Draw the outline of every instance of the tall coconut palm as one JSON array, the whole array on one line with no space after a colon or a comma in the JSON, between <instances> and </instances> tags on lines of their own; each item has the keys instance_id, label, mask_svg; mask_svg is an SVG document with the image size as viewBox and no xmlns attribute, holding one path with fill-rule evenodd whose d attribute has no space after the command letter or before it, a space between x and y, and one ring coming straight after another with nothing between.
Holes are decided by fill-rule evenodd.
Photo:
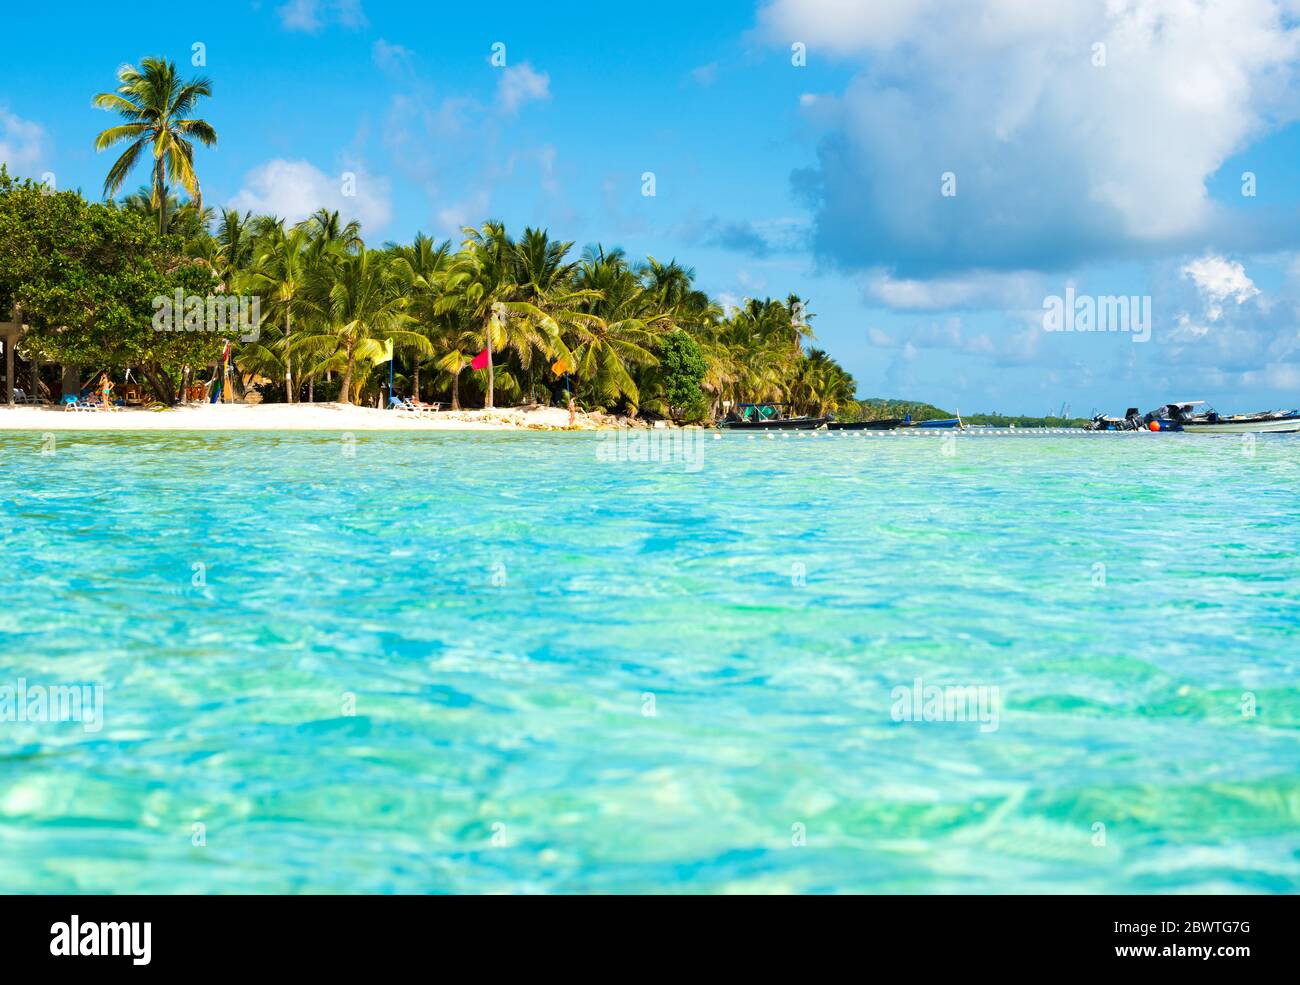
<instances>
[{"instance_id":1,"label":"tall coconut palm","mask_svg":"<svg viewBox=\"0 0 1300 985\"><path fill-rule=\"evenodd\" d=\"M409 329L412 320L404 310L406 303L399 280L385 254L362 248L358 253L335 256L312 273L315 289L324 300L321 331L302 340L301 346L306 354L328 358L336 355L342 375L339 401L350 404L353 375L359 359L377 360L386 340L392 340L395 349L402 349L426 356L433 351L429 339Z\"/></svg>"},{"instance_id":2,"label":"tall coconut palm","mask_svg":"<svg viewBox=\"0 0 1300 985\"><path fill-rule=\"evenodd\" d=\"M560 355L562 359L568 355L566 341L578 335L583 328L594 326L599 321L590 312L589 307L601 299L600 292L577 283L578 263L566 260L573 243L552 239L545 230L526 228L514 245L515 261L516 300L531 304L550 318L559 330L558 338L546 337L541 349L550 356ZM524 364L529 399L533 396L534 375L530 364Z\"/></svg>"},{"instance_id":3,"label":"tall coconut palm","mask_svg":"<svg viewBox=\"0 0 1300 985\"><path fill-rule=\"evenodd\" d=\"M246 211L242 216L236 209L222 209L215 236L219 266L218 272L227 288L234 282L236 275L250 266L254 256L255 239L252 226L251 213Z\"/></svg>"},{"instance_id":4,"label":"tall coconut palm","mask_svg":"<svg viewBox=\"0 0 1300 985\"><path fill-rule=\"evenodd\" d=\"M119 70L117 91L97 94L91 102L95 107L118 113L129 122L103 130L96 138L96 151L102 151L122 141L131 142L109 171L104 184L104 195L109 198L118 191L137 162L147 153L153 155L151 204L158 211L159 233L168 231L167 178L184 188L202 213L201 189L193 164L193 139L208 147L217 144L217 133L208 122L189 116L200 98L211 95L211 82L202 76L183 83L177 76L175 63L159 58L144 58L139 69L127 64Z\"/></svg>"},{"instance_id":5,"label":"tall coconut palm","mask_svg":"<svg viewBox=\"0 0 1300 985\"><path fill-rule=\"evenodd\" d=\"M518 299L522 293L516 278L518 255L501 222L489 221L479 229L465 227L466 238L456 267L457 281L450 295L443 303L445 309L459 308L461 318L478 331L487 351L488 382L485 408L494 407L495 381L494 352L501 349L513 352L523 370L528 370L535 350L551 355L563 346L556 321L533 302Z\"/></svg>"},{"instance_id":6,"label":"tall coconut palm","mask_svg":"<svg viewBox=\"0 0 1300 985\"><path fill-rule=\"evenodd\" d=\"M296 390L293 377L293 320L295 315L312 306L313 300L308 291L309 259L307 250L309 237L304 229L296 228L281 237L269 239L264 250L257 258L247 278L249 288L263 297L267 304L267 317L279 320L283 323L283 369L287 403L296 403Z\"/></svg>"},{"instance_id":7,"label":"tall coconut palm","mask_svg":"<svg viewBox=\"0 0 1300 985\"><path fill-rule=\"evenodd\" d=\"M432 338L449 330L449 316L443 301L452 273L453 256L450 242L437 243L431 238L420 232L411 245L390 247L398 271L402 277L408 300L408 312L414 320L413 330ZM420 361L417 357L413 364L412 383L412 395L418 400L420 393Z\"/></svg>"},{"instance_id":8,"label":"tall coconut palm","mask_svg":"<svg viewBox=\"0 0 1300 985\"><path fill-rule=\"evenodd\" d=\"M631 370L657 364L657 359L651 350L655 339L671 322L670 314L661 309L619 251L606 254L600 247L588 248L576 276L576 283L583 293L587 321L573 326L569 346L571 351L570 368L578 376L583 392L600 404L609 404L625 398L634 411L640 402L639 389Z\"/></svg>"}]
</instances>

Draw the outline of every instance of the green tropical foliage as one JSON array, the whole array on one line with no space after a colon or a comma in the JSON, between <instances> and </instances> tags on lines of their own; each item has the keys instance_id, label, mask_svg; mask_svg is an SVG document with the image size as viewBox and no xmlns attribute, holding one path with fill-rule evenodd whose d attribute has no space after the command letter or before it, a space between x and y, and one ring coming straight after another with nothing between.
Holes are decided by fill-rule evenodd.
<instances>
[{"instance_id":1,"label":"green tropical foliage","mask_svg":"<svg viewBox=\"0 0 1300 985\"><path fill-rule=\"evenodd\" d=\"M149 159L151 183L118 202L92 206L72 192L47 197L7 178L0 192L0 217L31 227L0 245L0 304L18 299L41 325L31 338L48 357L84 367L138 368L163 402L174 402L187 380L199 379L230 340L237 378L232 389L293 402L327 394L343 402L381 403L390 374L399 392L457 407L574 400L579 408L697 421L719 416L734 402L784 402L796 413L861 415L853 379L824 351L806 348L812 316L800 297L750 299L729 312L695 285L695 270L673 261L632 262L621 249L593 245L580 252L543 229L525 228L516 239L499 220L465 228L459 247L419 234L410 242L368 248L358 223L323 208L295 225L281 217L203 207L192 144L214 145L217 133L193 112L212 87L207 79L180 80L173 63L153 57L120 70L117 91L96 95L93 105L120 114L126 121L99 134L97 148L129 144L106 174L105 196L116 194L139 161ZM198 332L165 337L151 328L148 308L154 295L172 296L176 290L257 298L261 321L257 331L232 340ZM75 265L62 273L49 259L67 255Z\"/></svg>"},{"instance_id":2,"label":"green tropical foliage","mask_svg":"<svg viewBox=\"0 0 1300 985\"><path fill-rule=\"evenodd\" d=\"M27 227L0 246L11 294L50 326L38 332L45 358L90 367L138 368L162 401L175 402L184 378L200 378L226 340L197 334L162 337L151 329L149 299L184 292L258 297L262 322L256 338L232 339L239 392L273 383L284 401L312 399L317 383L344 402L379 402L391 342L399 390L421 398L492 407L495 402L563 402L566 384L579 407L694 421L720 416L728 402L783 401L799 413L861 416L852 379L826 352L803 348L810 331L799 299L749 301L729 314L694 285L694 272L675 263L631 264L621 250L592 246L575 258L572 244L529 228L516 241L495 221L466 231L460 250L421 235L410 243L367 248L356 225L323 211L292 227L277 217L225 211L215 217L186 201L169 206L171 233L160 236L153 227L152 204L142 192L119 203L88 204L73 191L44 196L39 186L5 179L0 201L12 227ZM63 256L94 266L62 269L51 259ZM491 367L474 371L469 364L487 348ZM79 290L85 290L83 309L75 311Z\"/></svg>"},{"instance_id":3,"label":"green tropical foliage","mask_svg":"<svg viewBox=\"0 0 1300 985\"><path fill-rule=\"evenodd\" d=\"M675 329L658 339L659 372L658 377L658 391L669 410L669 415L679 419L684 413L693 412L692 417L705 408L704 395L700 385L707 371L707 366L699 346L689 334L681 329Z\"/></svg>"},{"instance_id":4,"label":"green tropical foliage","mask_svg":"<svg viewBox=\"0 0 1300 985\"><path fill-rule=\"evenodd\" d=\"M0 164L0 309L7 314L16 303L31 329L21 342L21 355L80 368L88 373L134 369L161 402L174 403L185 368L215 362L223 341L205 333L154 330L154 297L171 297L179 287L185 294L206 295L217 286L211 267L185 256L183 240L176 236L160 236L144 216L114 204L89 203L74 191L52 193L33 181L14 181Z\"/></svg>"}]
</instances>

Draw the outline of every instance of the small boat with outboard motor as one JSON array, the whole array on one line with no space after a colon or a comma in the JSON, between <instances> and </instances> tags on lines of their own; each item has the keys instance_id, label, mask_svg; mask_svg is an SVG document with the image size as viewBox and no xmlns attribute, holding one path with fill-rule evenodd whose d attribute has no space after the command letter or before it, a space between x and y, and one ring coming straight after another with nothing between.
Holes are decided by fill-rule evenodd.
<instances>
[{"instance_id":1,"label":"small boat with outboard motor","mask_svg":"<svg viewBox=\"0 0 1300 985\"><path fill-rule=\"evenodd\" d=\"M1222 416L1212 410L1203 415L1199 415L1183 423L1182 430L1188 433L1208 434L1225 433L1289 433L1300 432L1300 410L1291 409Z\"/></svg>"},{"instance_id":2,"label":"small boat with outboard motor","mask_svg":"<svg viewBox=\"0 0 1300 985\"><path fill-rule=\"evenodd\" d=\"M837 430L856 431L863 430L880 431L895 430L908 425L903 419L877 419L879 420L846 422L830 420L826 426L828 430Z\"/></svg>"},{"instance_id":3,"label":"small boat with outboard motor","mask_svg":"<svg viewBox=\"0 0 1300 985\"><path fill-rule=\"evenodd\" d=\"M894 430L912 425L910 413L901 419L892 418L847 422L836 421L832 418L827 425L827 430L840 430L857 431L861 430L880 431Z\"/></svg>"},{"instance_id":4,"label":"small boat with outboard motor","mask_svg":"<svg viewBox=\"0 0 1300 985\"><path fill-rule=\"evenodd\" d=\"M827 430L861 430L884 431L907 429L943 429L947 428L964 429L965 426L960 417L913 421L909 412L902 420L894 418L851 422L839 422L832 419L826 424Z\"/></svg>"},{"instance_id":5,"label":"small boat with outboard motor","mask_svg":"<svg viewBox=\"0 0 1300 985\"><path fill-rule=\"evenodd\" d=\"M1123 419L1096 415L1085 430L1146 430L1154 432L1179 432L1204 434L1229 433L1283 433L1300 432L1300 410L1280 410L1231 415L1221 415L1202 400L1171 402L1140 416L1136 408L1130 408Z\"/></svg>"},{"instance_id":6,"label":"small boat with outboard motor","mask_svg":"<svg viewBox=\"0 0 1300 985\"><path fill-rule=\"evenodd\" d=\"M1111 417L1101 414L1095 415L1089 423L1082 429L1090 431L1136 431L1147 430L1147 426L1138 408L1134 407L1127 410L1124 418Z\"/></svg>"},{"instance_id":7,"label":"small boat with outboard motor","mask_svg":"<svg viewBox=\"0 0 1300 985\"><path fill-rule=\"evenodd\" d=\"M771 430L813 430L827 425L831 421L829 417L786 416L786 409L791 405L773 402L740 404L733 406L722 419L716 422L718 427L725 429L770 431Z\"/></svg>"}]
</instances>

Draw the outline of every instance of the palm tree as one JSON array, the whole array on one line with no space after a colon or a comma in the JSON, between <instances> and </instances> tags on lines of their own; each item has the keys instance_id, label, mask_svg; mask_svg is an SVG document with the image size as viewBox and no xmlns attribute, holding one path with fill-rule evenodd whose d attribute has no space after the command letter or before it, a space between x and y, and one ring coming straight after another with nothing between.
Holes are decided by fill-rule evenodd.
<instances>
[{"instance_id":1,"label":"palm tree","mask_svg":"<svg viewBox=\"0 0 1300 985\"><path fill-rule=\"evenodd\" d=\"M558 323L534 302L520 299L526 292L518 282L518 252L499 221L488 221L479 229L464 227L466 238L455 272L458 276L451 292L441 305L445 311L458 308L462 320L479 331L487 352L488 381L485 409L494 407L495 371L492 354L498 349L511 351L524 371L530 369L533 353L539 350L546 354L565 354Z\"/></svg>"},{"instance_id":2,"label":"palm tree","mask_svg":"<svg viewBox=\"0 0 1300 985\"><path fill-rule=\"evenodd\" d=\"M451 394L450 410L460 410L459 393L459 375L470 366L475 355L474 350L480 339L475 332L451 332L439 336L434 342L436 361L435 365L449 376L451 383L450 396Z\"/></svg>"},{"instance_id":3,"label":"palm tree","mask_svg":"<svg viewBox=\"0 0 1300 985\"><path fill-rule=\"evenodd\" d=\"M211 81L201 77L183 83L177 76L175 64L160 58L144 58L139 69L127 64L119 70L117 91L97 94L91 102L95 107L119 113L129 122L103 130L96 138L96 151L102 151L121 141L132 141L109 171L104 184L105 198L114 195L147 149L153 157L151 202L158 213L159 233L167 233L168 226L167 178L177 181L189 194L202 213L201 189L193 165L193 138L208 147L216 144L218 135L208 122L189 116L199 98L211 95Z\"/></svg>"},{"instance_id":4,"label":"palm tree","mask_svg":"<svg viewBox=\"0 0 1300 985\"><path fill-rule=\"evenodd\" d=\"M395 259L397 269L402 276L408 295L408 311L415 320L415 330L431 338L448 329L448 317L443 301L451 271L453 257L449 241L438 244L421 232L410 246L390 246L389 250ZM412 394L419 401L420 389L420 362L418 358L413 363Z\"/></svg>"},{"instance_id":5,"label":"palm tree","mask_svg":"<svg viewBox=\"0 0 1300 985\"><path fill-rule=\"evenodd\" d=\"M515 245L516 265L517 299L531 304L551 318L560 333L558 338L547 338L542 349L550 356L560 355L562 359L569 355L566 340L597 321L587 308L601 298L600 292L580 285L576 280L580 264L566 260L573 243L551 239L545 230L526 228ZM526 365L528 372L528 397L533 398L534 379L531 367Z\"/></svg>"},{"instance_id":6,"label":"palm tree","mask_svg":"<svg viewBox=\"0 0 1300 985\"><path fill-rule=\"evenodd\" d=\"M238 272L245 270L252 262L254 255L254 240L251 213L247 211L241 216L236 209L223 209L215 237L222 281L229 287Z\"/></svg>"},{"instance_id":7,"label":"palm tree","mask_svg":"<svg viewBox=\"0 0 1300 985\"><path fill-rule=\"evenodd\" d=\"M342 375L339 401L350 404L353 375L359 359L376 361L384 349L384 340L392 340L395 349L406 349L422 356L433 350L428 338L407 328L412 320L404 311L406 301L401 291L400 281L384 254L362 248L358 253L334 257L314 271L315 290L324 298L323 331L303 339L301 345L306 354L337 358Z\"/></svg>"},{"instance_id":8,"label":"palm tree","mask_svg":"<svg viewBox=\"0 0 1300 985\"><path fill-rule=\"evenodd\" d=\"M633 369L657 365L658 359L651 350L657 336L671 326L671 312L663 310L654 294L647 291L641 279L627 263L621 251L606 253L600 246L587 249L577 272L576 282L583 296L586 319L573 327L569 347L572 353L570 366L582 383L584 390L595 402L606 405L625 398L634 411L641 402L640 389L633 376Z\"/></svg>"},{"instance_id":9,"label":"palm tree","mask_svg":"<svg viewBox=\"0 0 1300 985\"><path fill-rule=\"evenodd\" d=\"M293 378L292 342L293 316L311 306L312 301L307 292L309 268L307 231L296 228L286 235L270 239L265 250L257 258L248 276L249 287L263 296L268 302L267 318L281 317L284 325L283 369L287 403L294 403L296 394Z\"/></svg>"},{"instance_id":10,"label":"palm tree","mask_svg":"<svg viewBox=\"0 0 1300 985\"><path fill-rule=\"evenodd\" d=\"M157 208L153 201L153 192L149 186L141 186L137 191L121 199L119 203L124 210L138 214L156 224L164 209L168 218L168 231L181 236L187 242L187 248L197 246L196 241L206 236L206 231L214 216L212 208L200 208L193 200L181 202L176 195L170 193L166 195L163 210Z\"/></svg>"},{"instance_id":11,"label":"palm tree","mask_svg":"<svg viewBox=\"0 0 1300 985\"><path fill-rule=\"evenodd\" d=\"M797 295L792 293L786 299L785 306L789 316L789 330L794 351L797 355L802 353L802 336L814 337L808 321L815 315L807 311L807 304Z\"/></svg>"},{"instance_id":12,"label":"palm tree","mask_svg":"<svg viewBox=\"0 0 1300 985\"><path fill-rule=\"evenodd\" d=\"M351 220L345 224L341 220L339 212L321 208L306 219L298 223L296 227L305 230L309 235L317 253L332 249L336 249L347 252L357 252L365 247L360 234L360 223L356 220Z\"/></svg>"}]
</instances>

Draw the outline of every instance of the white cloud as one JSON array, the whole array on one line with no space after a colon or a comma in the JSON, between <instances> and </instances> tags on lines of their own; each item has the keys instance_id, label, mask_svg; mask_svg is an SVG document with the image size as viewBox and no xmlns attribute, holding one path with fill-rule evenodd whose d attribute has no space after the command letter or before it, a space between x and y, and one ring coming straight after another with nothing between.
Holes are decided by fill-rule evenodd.
<instances>
[{"instance_id":1,"label":"white cloud","mask_svg":"<svg viewBox=\"0 0 1300 985\"><path fill-rule=\"evenodd\" d=\"M364 237L371 238L390 221L392 213L390 184L387 178L371 175L356 167L345 169L355 174L355 195L344 194L343 175L327 175L308 162L274 159L250 171L245 177L243 188L228 202L231 208L282 217L291 223L299 221L321 208L339 211L343 218L360 220Z\"/></svg>"},{"instance_id":2,"label":"white cloud","mask_svg":"<svg viewBox=\"0 0 1300 985\"><path fill-rule=\"evenodd\" d=\"M276 9L282 26L286 30L317 34L332 22L356 31L368 23L359 0L290 0Z\"/></svg>"},{"instance_id":3,"label":"white cloud","mask_svg":"<svg viewBox=\"0 0 1300 985\"><path fill-rule=\"evenodd\" d=\"M399 80L409 78L413 72L412 59L412 52L408 49L401 45L388 42L381 37L375 41L372 47L372 58L376 66L385 74Z\"/></svg>"},{"instance_id":4,"label":"white cloud","mask_svg":"<svg viewBox=\"0 0 1300 985\"><path fill-rule=\"evenodd\" d=\"M1181 268L1181 274L1194 282L1207 304L1206 313L1210 321L1218 321L1223 315L1223 302L1230 299L1239 305L1261 293L1247 275L1241 263L1213 255L1208 255L1188 263Z\"/></svg>"},{"instance_id":5,"label":"white cloud","mask_svg":"<svg viewBox=\"0 0 1300 985\"><path fill-rule=\"evenodd\" d=\"M842 95L806 101L808 121L826 129L815 168L796 174L796 184L817 210L815 246L821 255L847 268L893 265L906 277L923 277L975 268L1055 270L1099 259L1180 253L1200 246L1209 231L1230 222L1211 200L1204 184L1223 162L1266 131L1300 117L1300 96L1295 85L1300 31L1277 0L963 0L895 0L886 4L850 0L768 0L759 12L758 34L784 53L794 41L805 42L810 63L843 60L858 70ZM940 175L955 172L957 196L940 195ZM1104 44L1105 65L1094 65L1094 44Z\"/></svg>"},{"instance_id":6,"label":"white cloud","mask_svg":"<svg viewBox=\"0 0 1300 985\"><path fill-rule=\"evenodd\" d=\"M992 272L980 271L926 280L895 277L887 271L877 270L866 276L864 286L866 300L880 302L893 309L908 310L943 310L957 308L992 307L999 308L1018 307L1036 303L1042 296L1041 281L1036 275L1025 272Z\"/></svg>"},{"instance_id":7,"label":"white cloud","mask_svg":"<svg viewBox=\"0 0 1300 985\"><path fill-rule=\"evenodd\" d=\"M1168 284L1157 285L1156 297L1166 296L1178 302L1169 306L1173 314L1167 329L1155 333L1162 362L1184 375L1196 371L1208 385L1245 385L1248 378L1275 385L1300 362L1300 333L1295 329L1300 313L1300 284L1293 278L1285 280L1267 296L1258 288L1241 263L1211 253L1180 265L1176 276L1170 271Z\"/></svg>"},{"instance_id":8,"label":"white cloud","mask_svg":"<svg viewBox=\"0 0 1300 985\"><path fill-rule=\"evenodd\" d=\"M515 114L520 107L529 102L549 99L549 73L535 71L527 61L518 65L503 69L498 85L498 101L506 114Z\"/></svg>"},{"instance_id":9,"label":"white cloud","mask_svg":"<svg viewBox=\"0 0 1300 985\"><path fill-rule=\"evenodd\" d=\"M22 119L0 105L0 161L6 164L11 175L33 176L35 170L44 157L48 141L44 129L37 123Z\"/></svg>"}]
</instances>

